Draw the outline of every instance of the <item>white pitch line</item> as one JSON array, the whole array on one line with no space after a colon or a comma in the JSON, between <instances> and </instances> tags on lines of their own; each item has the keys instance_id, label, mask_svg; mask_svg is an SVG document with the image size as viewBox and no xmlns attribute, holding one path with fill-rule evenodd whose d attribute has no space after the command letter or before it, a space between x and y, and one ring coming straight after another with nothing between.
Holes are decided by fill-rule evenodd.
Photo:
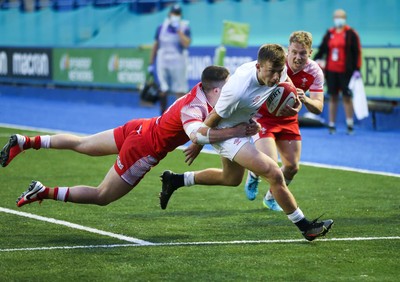
<instances>
[{"instance_id":1,"label":"white pitch line","mask_svg":"<svg viewBox=\"0 0 400 282\"><path fill-rule=\"evenodd\" d=\"M247 240L227 241L193 242L178 242L164 243L140 244L123 244L101 245L62 246L46 247L19 248L9 249L0 249L0 252L32 251L55 250L84 249L103 248L138 247L150 246L154 247L161 246L188 246L211 245L222 245L245 244L257 244L296 243L307 243L314 244L303 239L279 239L277 240ZM392 237L371 237L337 238L332 238L318 239L317 243L318 242L326 242L349 241L361 241L384 240L400 240L400 236L394 236Z\"/></svg>"},{"instance_id":2,"label":"white pitch line","mask_svg":"<svg viewBox=\"0 0 400 282\"><path fill-rule=\"evenodd\" d=\"M52 218L45 217L24 212L17 211L10 209L0 207L0 212L3 212L16 215L25 217L51 223L65 226L71 228L85 231L114 238L125 241L141 245L152 245L153 243L135 238L123 235L105 231L97 229L76 224L65 221Z\"/></svg>"},{"instance_id":3,"label":"white pitch line","mask_svg":"<svg viewBox=\"0 0 400 282\"><path fill-rule=\"evenodd\" d=\"M63 130L51 129L47 128L35 127L19 125L3 123L0 123L0 127L8 128L11 129L15 129L24 130L41 132L48 133L52 133L56 134L61 133L68 133L78 135L88 135L88 134L76 132L67 131ZM7 137L11 136L9 134L5 136ZM3 138L4 136L6 134L3 134Z\"/></svg>"},{"instance_id":4,"label":"white pitch line","mask_svg":"<svg viewBox=\"0 0 400 282\"><path fill-rule=\"evenodd\" d=\"M301 162L303 161L299 162L304 165L309 166L321 168L333 169L345 171L350 171L359 173L370 174L380 175L385 176L396 177L400 177L400 174L377 171L368 170L364 169L360 169L349 167L344 166L330 165L320 163L306 162Z\"/></svg>"},{"instance_id":5,"label":"white pitch line","mask_svg":"<svg viewBox=\"0 0 400 282\"><path fill-rule=\"evenodd\" d=\"M376 171L363 169L359 169L350 167L333 165L318 163L309 162L305 162L301 161L300 164L308 166L324 168L340 170L347 171L351 171L361 173L379 175L394 177L400 177L400 174L396 173L392 173L380 171ZM20 129L22 130L39 131L53 133L67 133L81 135L89 135L86 133L81 133L65 131L53 129L49 129L36 127L32 127L13 124L0 123L0 127ZM210 154L217 154L210 145L206 145L202 152ZM187 146L179 146L178 149L184 150ZM1 137L10 137L8 135Z\"/></svg>"}]
</instances>

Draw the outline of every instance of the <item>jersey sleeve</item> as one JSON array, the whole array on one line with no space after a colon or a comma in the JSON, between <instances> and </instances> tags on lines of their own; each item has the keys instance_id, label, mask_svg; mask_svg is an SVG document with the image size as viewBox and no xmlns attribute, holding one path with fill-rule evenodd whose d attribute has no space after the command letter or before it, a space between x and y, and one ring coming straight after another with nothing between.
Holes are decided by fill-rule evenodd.
<instances>
[{"instance_id":1,"label":"jersey sleeve","mask_svg":"<svg viewBox=\"0 0 400 282\"><path fill-rule=\"evenodd\" d=\"M162 25L160 25L156 30L154 38L157 42L158 41Z\"/></svg>"},{"instance_id":2,"label":"jersey sleeve","mask_svg":"<svg viewBox=\"0 0 400 282\"><path fill-rule=\"evenodd\" d=\"M236 92L240 92L240 89L236 87L236 83L233 82L234 78L233 76L224 86L222 90L221 94L217 102L215 107L215 111L220 117L225 119L231 116L232 113L238 108L239 102L239 98Z\"/></svg>"},{"instance_id":3,"label":"jersey sleeve","mask_svg":"<svg viewBox=\"0 0 400 282\"><path fill-rule=\"evenodd\" d=\"M285 64L285 66L280 77L280 82L282 82L286 81L288 77L287 71L287 67Z\"/></svg>"},{"instance_id":4,"label":"jersey sleeve","mask_svg":"<svg viewBox=\"0 0 400 282\"><path fill-rule=\"evenodd\" d=\"M187 37L191 38L191 32L190 28L186 28L184 32L184 33Z\"/></svg>"},{"instance_id":5,"label":"jersey sleeve","mask_svg":"<svg viewBox=\"0 0 400 282\"><path fill-rule=\"evenodd\" d=\"M183 107L181 111L181 118L182 124L186 134L190 137L190 135L193 131L198 129L200 127L204 120L206 116L206 109L199 105L188 104Z\"/></svg>"},{"instance_id":6,"label":"jersey sleeve","mask_svg":"<svg viewBox=\"0 0 400 282\"><path fill-rule=\"evenodd\" d=\"M184 27L183 30L184 30L184 34L188 37L191 38L191 30L189 24L189 22L185 20L183 20L182 23Z\"/></svg>"},{"instance_id":7,"label":"jersey sleeve","mask_svg":"<svg viewBox=\"0 0 400 282\"><path fill-rule=\"evenodd\" d=\"M323 93L324 91L324 74L322 70L316 62L314 65L315 70L314 71L314 80L312 85L310 86L309 91L312 92L316 92Z\"/></svg>"}]
</instances>

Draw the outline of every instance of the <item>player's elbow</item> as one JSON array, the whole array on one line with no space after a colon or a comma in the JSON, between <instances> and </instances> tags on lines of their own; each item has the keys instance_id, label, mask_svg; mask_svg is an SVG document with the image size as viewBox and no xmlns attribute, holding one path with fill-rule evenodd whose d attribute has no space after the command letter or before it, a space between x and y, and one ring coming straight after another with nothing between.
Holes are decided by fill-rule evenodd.
<instances>
[{"instance_id":1,"label":"player's elbow","mask_svg":"<svg viewBox=\"0 0 400 282\"><path fill-rule=\"evenodd\" d=\"M313 114L314 114L318 115L322 113L322 108L320 109L321 108L317 108L313 109L308 110Z\"/></svg>"}]
</instances>

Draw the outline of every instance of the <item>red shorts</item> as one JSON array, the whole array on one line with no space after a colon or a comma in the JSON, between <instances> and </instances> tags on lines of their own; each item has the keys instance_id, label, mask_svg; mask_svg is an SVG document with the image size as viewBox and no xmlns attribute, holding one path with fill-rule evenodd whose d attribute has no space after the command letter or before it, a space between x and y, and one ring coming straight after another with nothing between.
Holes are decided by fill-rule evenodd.
<instances>
[{"instance_id":1,"label":"red shorts","mask_svg":"<svg viewBox=\"0 0 400 282\"><path fill-rule=\"evenodd\" d=\"M261 124L261 131L253 137L254 142L255 141L261 138L272 138L276 140L301 140L299 125L297 121L284 122L278 123L276 121L272 121L265 119L260 118L256 121Z\"/></svg>"},{"instance_id":2,"label":"red shorts","mask_svg":"<svg viewBox=\"0 0 400 282\"><path fill-rule=\"evenodd\" d=\"M148 146L148 142L143 133L147 131L146 125L147 124L144 119L130 121L124 125L114 129L114 137L119 153L116 161L114 167L116 171L124 181L133 186L137 184L151 168L159 163L159 160L155 156L152 149Z\"/></svg>"}]
</instances>

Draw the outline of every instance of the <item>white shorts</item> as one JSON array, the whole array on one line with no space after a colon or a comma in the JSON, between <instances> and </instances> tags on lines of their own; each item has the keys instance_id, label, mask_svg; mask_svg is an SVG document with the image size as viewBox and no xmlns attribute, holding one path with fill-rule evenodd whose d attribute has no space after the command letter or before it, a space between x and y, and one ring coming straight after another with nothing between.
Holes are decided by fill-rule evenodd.
<instances>
[{"instance_id":1,"label":"white shorts","mask_svg":"<svg viewBox=\"0 0 400 282\"><path fill-rule=\"evenodd\" d=\"M246 143L251 142L251 137L244 137L240 138L234 138L221 142L212 144L213 147L217 153L221 156L233 161L233 160L235 156L238 152Z\"/></svg>"},{"instance_id":2,"label":"white shorts","mask_svg":"<svg viewBox=\"0 0 400 282\"><path fill-rule=\"evenodd\" d=\"M182 55L176 57L172 60L167 59L157 54L157 75L160 86L160 90L163 92L171 91L175 93L186 93L189 87L188 83L187 66L187 61L186 57L183 53Z\"/></svg>"}]
</instances>

